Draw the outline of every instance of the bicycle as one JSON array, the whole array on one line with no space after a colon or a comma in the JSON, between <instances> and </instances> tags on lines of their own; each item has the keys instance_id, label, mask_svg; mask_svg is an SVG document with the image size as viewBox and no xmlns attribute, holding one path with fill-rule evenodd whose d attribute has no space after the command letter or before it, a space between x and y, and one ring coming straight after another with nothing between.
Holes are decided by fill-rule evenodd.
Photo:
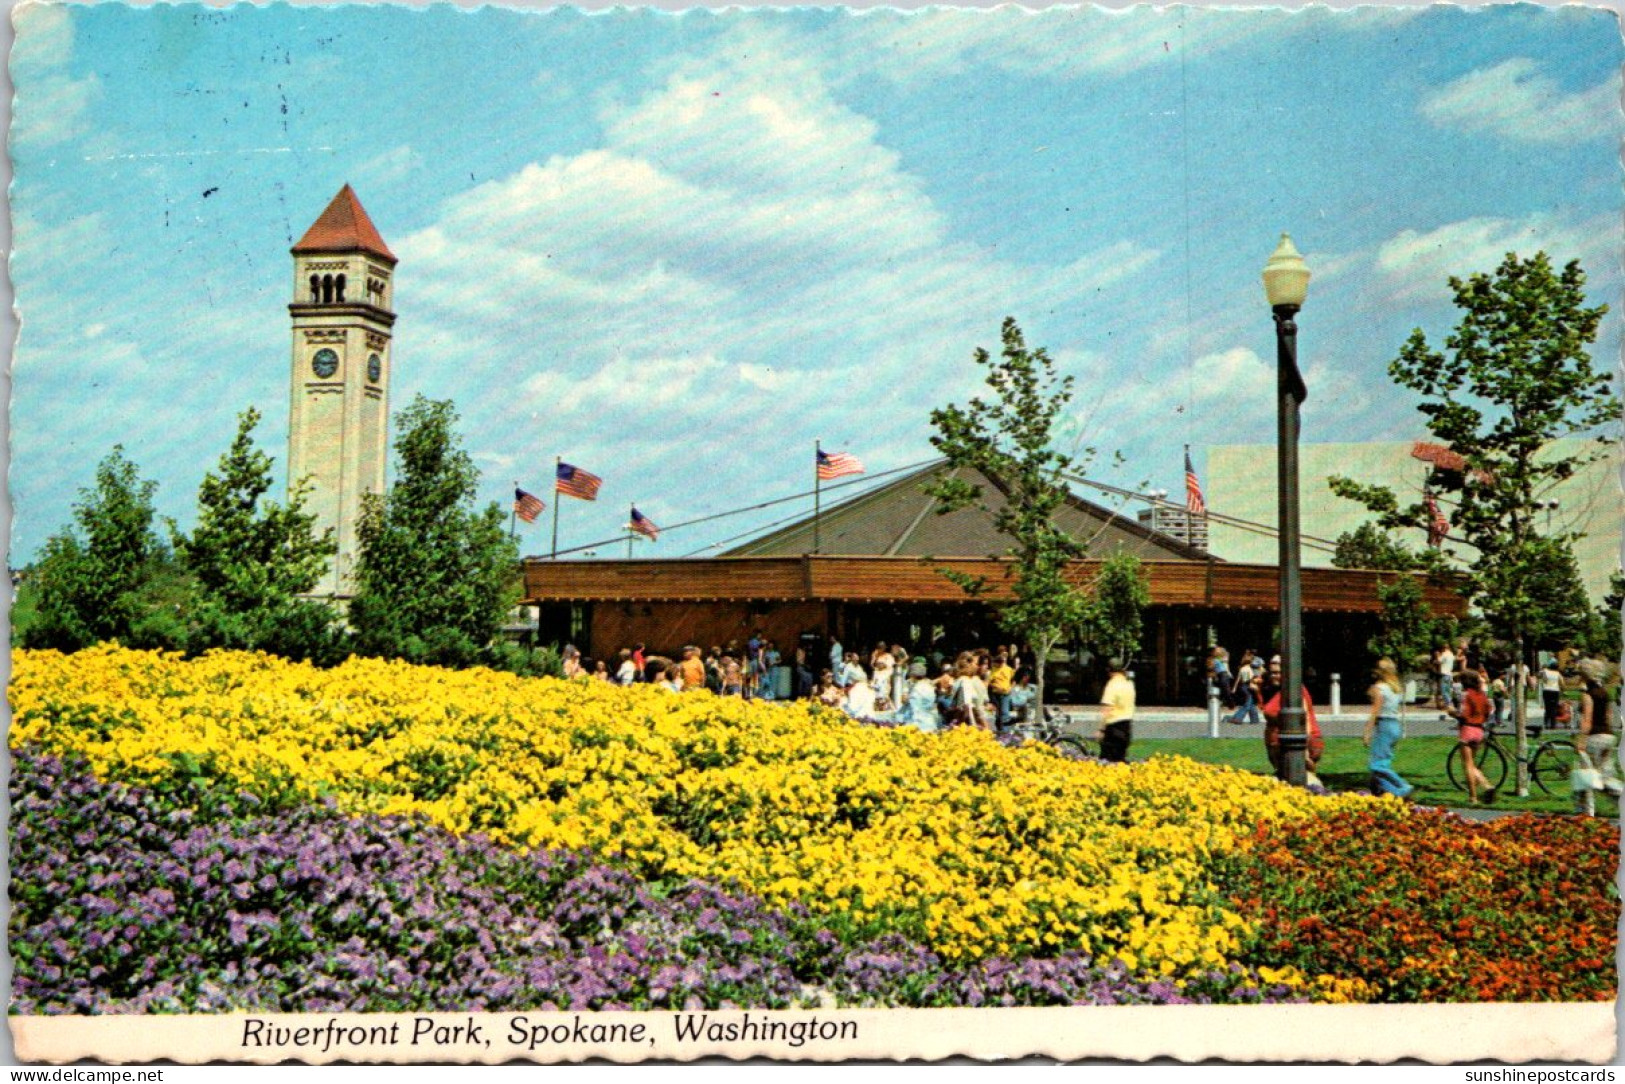
<instances>
[{"instance_id":1,"label":"bicycle","mask_svg":"<svg viewBox=\"0 0 1625 1084\"><path fill-rule=\"evenodd\" d=\"M1008 727L1007 734L1017 742L1030 740L1041 742L1061 751L1085 758L1091 758L1096 755L1089 742L1077 733L1066 728L1071 724L1071 716L1046 706L1042 722L1037 722L1025 717Z\"/></svg>"},{"instance_id":2,"label":"bicycle","mask_svg":"<svg viewBox=\"0 0 1625 1084\"><path fill-rule=\"evenodd\" d=\"M1530 780L1544 793L1569 793L1570 774L1577 760L1576 748L1572 740L1565 738L1549 738L1536 746L1532 754L1521 762L1527 765ZM1476 760L1478 768L1488 780L1492 789L1500 790L1509 772L1509 762L1520 762L1515 750L1509 750L1500 740L1501 732L1492 721L1485 729L1485 738L1478 750ZM1447 753L1447 775L1456 790L1467 790L1465 774L1462 767L1461 751L1466 743L1459 742ZM1540 725L1525 725L1530 740L1538 740L1543 729Z\"/></svg>"}]
</instances>

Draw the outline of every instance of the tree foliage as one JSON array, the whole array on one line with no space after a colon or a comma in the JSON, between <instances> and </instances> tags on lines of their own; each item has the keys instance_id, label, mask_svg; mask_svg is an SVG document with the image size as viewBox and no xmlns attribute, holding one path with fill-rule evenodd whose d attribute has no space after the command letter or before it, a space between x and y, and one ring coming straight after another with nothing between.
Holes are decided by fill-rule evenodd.
<instances>
[{"instance_id":1,"label":"tree foliage","mask_svg":"<svg viewBox=\"0 0 1625 1084\"><path fill-rule=\"evenodd\" d=\"M198 492L198 524L188 536L171 529L176 552L194 580L194 598L188 614L188 647L193 650L221 647L258 649L293 658L335 661L340 648L332 610L325 604L300 597L315 588L336 549L330 530L317 536L314 515L304 510L305 485L295 480L286 506L263 499L273 486L272 458L254 447L252 435L261 415L251 407L240 416L236 438L215 469L205 475Z\"/></svg>"},{"instance_id":2,"label":"tree foliage","mask_svg":"<svg viewBox=\"0 0 1625 1084\"><path fill-rule=\"evenodd\" d=\"M1011 589L1015 599L999 606L1000 625L1033 648L1039 712L1042 708L1044 664L1056 642L1079 627L1088 612L1088 597L1066 578L1068 562L1082 553L1080 543L1055 524L1054 515L1068 495L1062 476L1073 460L1051 446L1055 423L1072 397L1072 377L1060 377L1044 348L1029 349L1014 318L1006 318L1002 330L1002 350L997 360L979 348L973 358L984 370L990 397L974 397L964 406L954 404L932 411L933 445L953 467L971 467L994 481L1004 491L996 509L988 503L979 486L948 474L928 489L941 513L974 504L991 513L996 529L1012 539ZM985 585L955 575L954 579L970 594L979 594Z\"/></svg>"},{"instance_id":3,"label":"tree foliage","mask_svg":"<svg viewBox=\"0 0 1625 1084\"><path fill-rule=\"evenodd\" d=\"M1120 552L1106 558L1093 584L1093 594L1082 624L1083 639L1094 647L1097 653L1117 656L1129 665L1140 648L1143 631L1143 612L1151 601L1148 581L1140 561L1132 553Z\"/></svg>"},{"instance_id":4,"label":"tree foliage","mask_svg":"<svg viewBox=\"0 0 1625 1084\"><path fill-rule=\"evenodd\" d=\"M518 548L505 529L505 515L497 504L475 510L478 473L455 432L457 415L451 402L430 400L420 395L397 418L397 479L386 495L365 501L358 533L360 546L355 594L348 615L359 653L463 667L491 659L491 644L517 597Z\"/></svg>"},{"instance_id":5,"label":"tree foliage","mask_svg":"<svg viewBox=\"0 0 1625 1084\"><path fill-rule=\"evenodd\" d=\"M1458 630L1456 619L1446 616L1435 616L1425 600L1421 583L1412 575L1403 575L1378 584L1377 594L1382 607L1379 632L1368 641L1367 647L1374 657L1392 659L1402 673L1428 670L1430 652L1436 645L1455 642Z\"/></svg>"},{"instance_id":6,"label":"tree foliage","mask_svg":"<svg viewBox=\"0 0 1625 1084\"><path fill-rule=\"evenodd\" d=\"M175 601L177 577L170 555L153 528L156 482L142 479L135 464L125 457L123 446L115 446L97 467L95 487L82 490L73 510L74 523L49 539L32 575L35 598L33 621L20 637L24 646L72 651L103 641L116 640L132 647L174 647L181 636Z\"/></svg>"},{"instance_id":7,"label":"tree foliage","mask_svg":"<svg viewBox=\"0 0 1625 1084\"><path fill-rule=\"evenodd\" d=\"M1616 664L1621 663L1622 649L1622 612L1625 608L1625 574L1617 570L1610 575L1609 589L1601 603L1594 612L1587 646L1593 654Z\"/></svg>"},{"instance_id":8,"label":"tree foliage","mask_svg":"<svg viewBox=\"0 0 1625 1084\"><path fill-rule=\"evenodd\" d=\"M1608 373L1595 370L1587 351L1607 306L1585 306L1583 272L1576 261L1557 272L1544 252L1526 260L1509 253L1495 272L1448 280L1462 317L1440 352L1416 329L1388 369L1395 381L1423 396L1419 408L1432 435L1464 460L1462 470L1434 469L1428 481L1434 492L1454 497L1450 542L1461 549L1468 570L1465 587L1497 636L1532 646L1563 638L1573 622L1572 597L1550 574L1572 534L1544 537L1537 531L1536 503L1585 464L1605 454L1601 448L1572 458L1551 454L1553 440L1588 435L1605 444L1613 439L1605 428L1621 417ZM1391 489L1333 478L1333 490L1374 510L1382 528L1426 527L1430 514L1423 500L1404 505Z\"/></svg>"},{"instance_id":9,"label":"tree foliage","mask_svg":"<svg viewBox=\"0 0 1625 1084\"><path fill-rule=\"evenodd\" d=\"M1433 551L1416 551L1409 548L1389 531L1374 523L1368 522L1338 536L1331 563L1335 568L1395 571L1416 571L1436 569L1441 563Z\"/></svg>"}]
</instances>

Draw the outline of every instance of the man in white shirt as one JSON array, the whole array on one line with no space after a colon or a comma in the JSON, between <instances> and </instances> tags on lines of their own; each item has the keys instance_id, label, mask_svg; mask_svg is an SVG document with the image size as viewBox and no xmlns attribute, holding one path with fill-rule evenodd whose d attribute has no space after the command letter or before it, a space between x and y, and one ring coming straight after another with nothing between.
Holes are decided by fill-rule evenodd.
<instances>
[{"instance_id":1,"label":"man in white shirt","mask_svg":"<svg viewBox=\"0 0 1625 1084\"><path fill-rule=\"evenodd\" d=\"M1439 675L1441 704L1447 711L1457 706L1457 695L1453 676L1456 660L1456 655L1447 643L1442 648L1439 655Z\"/></svg>"}]
</instances>

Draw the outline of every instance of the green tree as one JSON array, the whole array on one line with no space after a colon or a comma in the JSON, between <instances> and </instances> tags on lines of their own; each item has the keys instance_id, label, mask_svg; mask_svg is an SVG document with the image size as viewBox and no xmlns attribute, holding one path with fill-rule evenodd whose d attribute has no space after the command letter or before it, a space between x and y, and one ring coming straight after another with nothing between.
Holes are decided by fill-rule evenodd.
<instances>
[{"instance_id":1,"label":"green tree","mask_svg":"<svg viewBox=\"0 0 1625 1084\"><path fill-rule=\"evenodd\" d=\"M1404 575L1378 584L1377 595L1382 606L1380 631L1368 641L1367 648L1375 658L1387 657L1394 661L1402 674L1427 670L1432 649L1441 644L1454 643L1458 632L1457 622L1449 616L1435 616L1425 600L1421 584L1414 576Z\"/></svg>"},{"instance_id":2,"label":"green tree","mask_svg":"<svg viewBox=\"0 0 1625 1084\"><path fill-rule=\"evenodd\" d=\"M1622 612L1625 608L1625 574L1617 570L1611 574L1609 588L1602 602L1593 613L1587 648L1596 656L1617 664L1621 662L1622 648Z\"/></svg>"},{"instance_id":3,"label":"green tree","mask_svg":"<svg viewBox=\"0 0 1625 1084\"><path fill-rule=\"evenodd\" d=\"M193 650L221 647L256 649L324 663L336 661L340 646L333 611L328 605L302 597L317 585L336 549L330 531L317 535L314 515L304 510L305 485L295 481L285 505L263 499L273 484L271 457L254 447L253 432L261 417L252 407L240 415L236 437L215 470L205 475L198 492L198 524L188 536L171 529L176 552L194 580L194 600L189 612L188 647Z\"/></svg>"},{"instance_id":4,"label":"green tree","mask_svg":"<svg viewBox=\"0 0 1625 1084\"><path fill-rule=\"evenodd\" d=\"M1120 552L1106 558L1092 586L1092 598L1082 623L1083 638L1098 654L1115 655L1129 665L1140 648L1143 631L1143 613L1151 600L1147 579L1140 561L1132 553Z\"/></svg>"},{"instance_id":5,"label":"green tree","mask_svg":"<svg viewBox=\"0 0 1625 1084\"><path fill-rule=\"evenodd\" d=\"M97 467L95 487L82 490L72 513L75 523L49 539L33 573L35 609L32 622L22 635L23 646L73 650L114 639L132 647L172 647L178 644L180 628L171 597L175 575L170 555L153 529L156 482L140 478L137 467L125 457L123 446L116 446Z\"/></svg>"},{"instance_id":6,"label":"green tree","mask_svg":"<svg viewBox=\"0 0 1625 1084\"><path fill-rule=\"evenodd\" d=\"M1072 396L1072 377L1058 377L1052 360L1043 348L1028 349L1014 318L1003 323L1001 356L996 360L981 348L974 355L976 365L983 367L991 398L972 398L966 406L952 405L932 411L933 443L953 467L970 467L995 480L1004 492L996 510L985 501L979 487L949 474L928 489L941 513L974 504L991 513L996 528L1011 539L1009 579L1013 600L998 606L1000 625L1030 646L1034 656L1036 717L1042 717L1044 667L1056 642L1082 625L1090 601L1067 576L1069 562L1082 554L1080 543L1055 524L1054 515L1069 493L1062 479L1073 459L1051 447L1055 424ZM987 587L981 579L949 574L968 593L979 596Z\"/></svg>"},{"instance_id":7,"label":"green tree","mask_svg":"<svg viewBox=\"0 0 1625 1084\"><path fill-rule=\"evenodd\" d=\"M366 500L360 522L356 590L348 612L356 649L361 653L454 667L498 660L491 645L518 594L518 548L505 529L505 514L497 504L475 510L478 473L455 433L457 415L451 402L430 400L420 395L397 418L397 479L385 496Z\"/></svg>"},{"instance_id":8,"label":"green tree","mask_svg":"<svg viewBox=\"0 0 1625 1084\"><path fill-rule=\"evenodd\" d=\"M1349 532L1344 532L1336 538L1332 564L1335 568L1398 571L1412 571L1436 568L1440 563L1433 551L1418 552L1406 546L1378 524L1367 522Z\"/></svg>"},{"instance_id":9,"label":"green tree","mask_svg":"<svg viewBox=\"0 0 1625 1084\"><path fill-rule=\"evenodd\" d=\"M1388 369L1395 382L1423 396L1419 408L1433 437L1462 458L1461 470L1434 469L1428 483L1435 492L1457 497L1449 540L1467 548L1465 587L1493 632L1513 644L1518 658L1527 663L1532 648L1559 634L1568 615L1551 612L1553 594L1542 587L1554 558L1553 541L1572 542L1574 534L1543 538L1537 530L1536 502L1582 466L1606 454L1601 448L1576 456L1552 455L1551 442L1569 436L1594 436L1601 443L1612 442L1605 429L1622 416L1608 373L1594 369L1588 351L1607 306L1585 306L1583 273L1577 261L1556 272L1545 252L1526 260L1509 253L1495 272L1448 280L1461 317L1443 352L1431 348L1423 331L1416 329ZM1376 511L1383 528L1426 528L1430 513L1422 500L1402 506L1391 489L1333 478L1333 490ZM1514 698L1520 751L1526 751L1522 697Z\"/></svg>"}]
</instances>

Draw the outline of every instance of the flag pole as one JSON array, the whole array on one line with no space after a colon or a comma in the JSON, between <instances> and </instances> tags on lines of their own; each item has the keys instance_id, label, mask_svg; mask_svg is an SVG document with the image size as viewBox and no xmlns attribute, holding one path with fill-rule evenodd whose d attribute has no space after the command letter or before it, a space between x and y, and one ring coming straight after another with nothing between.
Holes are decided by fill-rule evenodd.
<instances>
[{"instance_id":1,"label":"flag pole","mask_svg":"<svg viewBox=\"0 0 1625 1084\"><path fill-rule=\"evenodd\" d=\"M517 492L519 488L519 481L515 479L515 484L516 495L512 512L510 518L510 540L517 542L517 515L518 501Z\"/></svg>"},{"instance_id":2,"label":"flag pole","mask_svg":"<svg viewBox=\"0 0 1625 1084\"><path fill-rule=\"evenodd\" d=\"M821 441L815 439L815 506L814 529L814 541L813 554L819 553L820 542L821 482L818 469L818 462L821 451Z\"/></svg>"},{"instance_id":3,"label":"flag pole","mask_svg":"<svg viewBox=\"0 0 1625 1084\"><path fill-rule=\"evenodd\" d=\"M632 521L630 513L626 528L627 536L627 556L628 560L633 558L634 541L633 539L634 531L632 527ZM635 511L635 506L631 506L631 511Z\"/></svg>"},{"instance_id":4,"label":"flag pole","mask_svg":"<svg viewBox=\"0 0 1625 1084\"><path fill-rule=\"evenodd\" d=\"M554 507L554 513L552 527L552 547L551 558L556 559L557 552L559 507L560 501L557 489L558 467L562 462L562 456L556 456Z\"/></svg>"}]
</instances>

